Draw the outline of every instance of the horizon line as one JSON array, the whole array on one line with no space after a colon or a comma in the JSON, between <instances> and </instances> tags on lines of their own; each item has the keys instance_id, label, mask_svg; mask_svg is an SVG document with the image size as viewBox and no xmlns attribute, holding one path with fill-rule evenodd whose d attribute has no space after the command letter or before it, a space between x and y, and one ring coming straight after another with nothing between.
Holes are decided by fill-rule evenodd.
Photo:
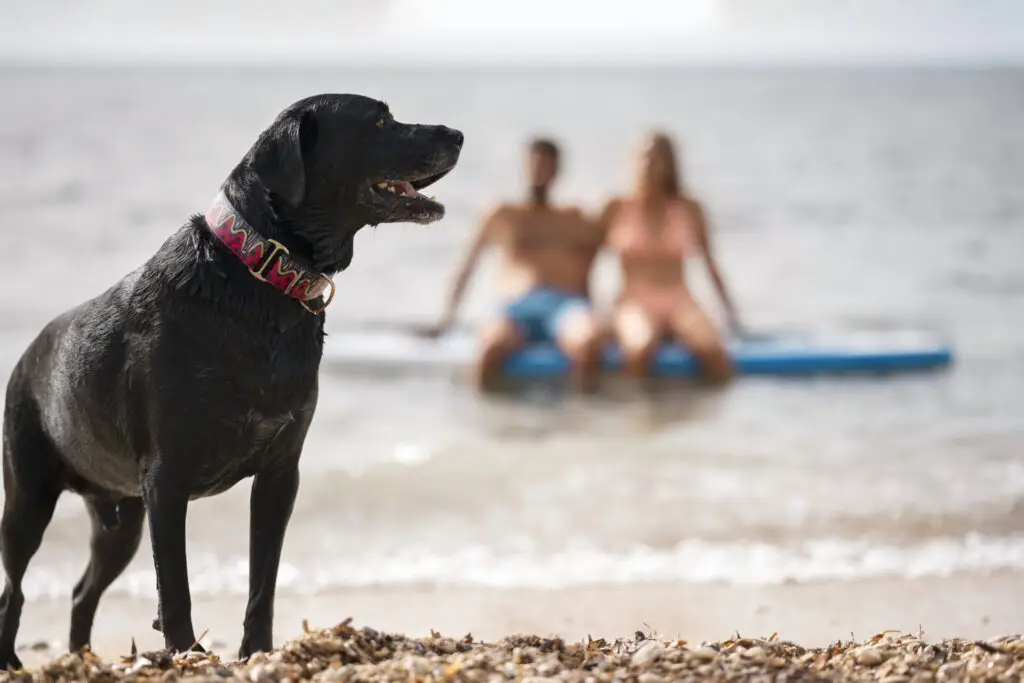
<instances>
[{"instance_id":1,"label":"horizon line","mask_svg":"<svg viewBox=\"0 0 1024 683\"><path fill-rule=\"evenodd\" d=\"M1024 55L981 56L965 55L928 56L914 55L794 55L726 56L619 56L607 58L579 56L533 59L515 56L479 56L475 59L438 55L425 58L402 57L363 59L338 55L283 55L257 56L198 54L111 54L45 55L5 54L0 50L0 67L143 67L148 68L187 67L238 68L353 68L365 70L451 68L473 71L506 67L540 69L574 68L579 69L722 67L767 68L835 68L839 67L908 68L946 68L980 70L1024 67Z\"/></svg>"}]
</instances>

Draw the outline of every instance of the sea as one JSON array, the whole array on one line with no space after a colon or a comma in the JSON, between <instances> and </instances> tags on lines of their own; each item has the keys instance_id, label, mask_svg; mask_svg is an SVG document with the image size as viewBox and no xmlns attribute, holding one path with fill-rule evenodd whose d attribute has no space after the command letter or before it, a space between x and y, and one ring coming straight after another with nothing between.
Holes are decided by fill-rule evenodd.
<instances>
[{"instance_id":1,"label":"sea","mask_svg":"<svg viewBox=\"0 0 1024 683\"><path fill-rule=\"evenodd\" d=\"M628 390L595 397L555 394L483 397L465 379L435 374L322 369L319 407L303 453L301 489L284 548L278 595L315 594L347 587L468 586L555 588L588 584L663 582L758 584L983 574L1024 567L1024 70L911 68L465 68L237 67L195 66L8 66L0 69L0 254L0 374L5 380L19 355L50 318L105 289L146 259L192 214L205 211L224 178L279 111L296 99L321 92L356 92L386 100L399 120L453 125L467 136L460 166L431 190L448 206L447 218L434 225L386 224L358 234L354 264L337 278L339 293L328 312L328 335L436 319L479 217L495 202L524 197L524 150L531 135L553 136L563 144L564 162L555 200L596 212L606 197L630 189L635 153L648 130L666 130L677 140L685 182L709 211L714 249L745 324L753 330L927 330L953 345L953 366L927 374L793 379L743 377L718 392L694 386L655 394ZM248 485L245 481L221 496L192 503L187 529L192 596L247 594ZM80 499L64 495L24 584L28 599L67 596L86 563L88 521ZM459 318L469 326L485 322L496 312L496 259L491 254L475 274ZM145 538L141 551L110 593L155 597L152 557ZM614 262L603 256L595 272L595 292L602 303L614 296L618 278ZM689 275L700 300L721 319L705 269L698 266Z\"/></svg>"}]
</instances>

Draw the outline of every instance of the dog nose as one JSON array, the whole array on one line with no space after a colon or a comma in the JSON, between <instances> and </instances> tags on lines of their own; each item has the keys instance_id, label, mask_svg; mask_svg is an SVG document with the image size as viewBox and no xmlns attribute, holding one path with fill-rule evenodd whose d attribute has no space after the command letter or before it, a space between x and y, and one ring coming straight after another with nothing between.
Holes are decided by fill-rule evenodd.
<instances>
[{"instance_id":1,"label":"dog nose","mask_svg":"<svg viewBox=\"0 0 1024 683\"><path fill-rule=\"evenodd\" d=\"M456 129L453 129L442 125L437 127L437 136L449 139L457 146L461 146L464 140L464 136L462 132Z\"/></svg>"}]
</instances>

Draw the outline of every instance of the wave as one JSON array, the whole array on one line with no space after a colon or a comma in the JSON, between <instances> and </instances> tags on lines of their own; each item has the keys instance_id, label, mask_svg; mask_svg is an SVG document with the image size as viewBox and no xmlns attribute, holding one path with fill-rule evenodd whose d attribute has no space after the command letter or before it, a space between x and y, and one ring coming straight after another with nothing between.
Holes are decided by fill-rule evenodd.
<instances>
[{"instance_id":1,"label":"wave","mask_svg":"<svg viewBox=\"0 0 1024 683\"><path fill-rule=\"evenodd\" d=\"M749 585L774 585L793 582L844 581L884 578L920 578L1024 569L1024 535L997 537L969 534L962 537L937 538L906 546L882 545L850 540L818 539L788 546L754 543L711 543L698 540L685 541L669 551L639 547L627 553L613 554L585 547L568 547L554 554L497 554L482 546L467 547L450 554L437 554L425 548L412 548L398 554L316 562L304 566L283 562L277 586L282 593L317 595L335 590L390 587L477 587L554 589L585 585L680 582ZM192 594L198 596L244 595L248 592L248 560L239 556L223 558L207 555L189 559ZM34 569L23 588L28 599L68 597L80 567L50 565ZM110 593L148 598L155 597L155 576L151 568L126 572L110 589Z\"/></svg>"}]
</instances>

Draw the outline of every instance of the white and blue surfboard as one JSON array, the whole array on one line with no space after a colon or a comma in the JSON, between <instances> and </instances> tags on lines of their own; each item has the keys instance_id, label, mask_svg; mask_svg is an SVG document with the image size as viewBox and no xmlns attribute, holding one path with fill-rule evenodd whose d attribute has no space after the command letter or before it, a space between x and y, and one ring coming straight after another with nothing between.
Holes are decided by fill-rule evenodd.
<instances>
[{"instance_id":1,"label":"white and blue surfboard","mask_svg":"<svg viewBox=\"0 0 1024 683\"><path fill-rule=\"evenodd\" d=\"M785 333L728 341L728 349L738 375L781 376L858 373L896 373L944 368L953 362L952 349L938 337L927 332L886 330L882 331L830 333ZM350 331L330 334L326 341L323 363L329 367L369 367L412 370L431 368L458 370L471 367L476 357L477 341L469 332L458 331L433 340L395 331ZM506 375L511 379L552 379L565 375L569 369L568 359L551 344L533 344L514 354L506 363ZM653 359L654 375L664 377L691 377L698 373L698 364L690 353L678 345L665 344ZM605 354L605 369L610 372L620 371L623 355L614 344L608 344Z\"/></svg>"}]
</instances>

